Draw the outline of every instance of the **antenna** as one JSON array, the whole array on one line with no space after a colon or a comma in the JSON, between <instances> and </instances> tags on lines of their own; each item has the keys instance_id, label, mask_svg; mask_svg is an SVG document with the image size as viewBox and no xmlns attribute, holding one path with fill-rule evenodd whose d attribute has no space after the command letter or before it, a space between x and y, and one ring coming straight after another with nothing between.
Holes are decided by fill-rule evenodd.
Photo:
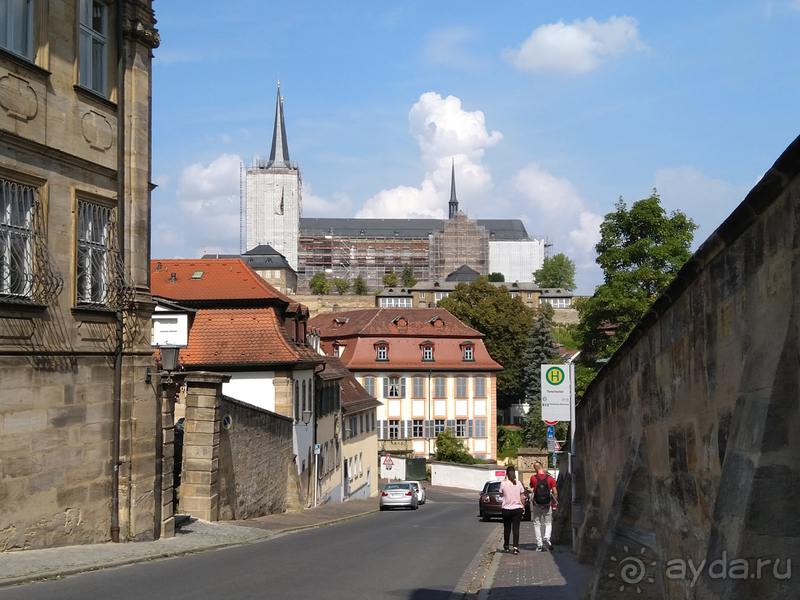
<instances>
[{"instance_id":1,"label":"antenna","mask_svg":"<svg viewBox=\"0 0 800 600\"><path fill-rule=\"evenodd\" d=\"M239 180L239 199L240 225L239 248L239 252L240 256L242 253L243 239L242 241L243 233L243 215L242 182L242 178L243 164L240 159Z\"/></svg>"}]
</instances>

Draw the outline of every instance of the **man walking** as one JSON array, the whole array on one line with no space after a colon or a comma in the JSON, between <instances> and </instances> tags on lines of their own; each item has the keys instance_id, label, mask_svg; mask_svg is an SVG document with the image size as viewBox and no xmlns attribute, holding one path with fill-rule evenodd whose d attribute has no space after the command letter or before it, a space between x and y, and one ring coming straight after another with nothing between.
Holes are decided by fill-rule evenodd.
<instances>
[{"instance_id":1,"label":"man walking","mask_svg":"<svg viewBox=\"0 0 800 600\"><path fill-rule=\"evenodd\" d=\"M537 551L541 552L547 549L553 550L550 541L552 526L551 502L557 502L558 495L555 479L545 472L543 464L538 461L533 464L537 472L531 477L530 487L533 492L532 514L537 544Z\"/></svg>"}]
</instances>

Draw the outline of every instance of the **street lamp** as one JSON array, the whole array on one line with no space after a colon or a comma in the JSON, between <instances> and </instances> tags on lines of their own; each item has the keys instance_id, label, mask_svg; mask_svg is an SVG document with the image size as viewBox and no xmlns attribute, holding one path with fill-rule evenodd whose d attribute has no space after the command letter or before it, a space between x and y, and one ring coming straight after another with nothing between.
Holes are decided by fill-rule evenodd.
<instances>
[{"instance_id":1,"label":"street lamp","mask_svg":"<svg viewBox=\"0 0 800 600\"><path fill-rule=\"evenodd\" d=\"M178 368L179 347L171 345L159 346L161 355L162 369L170 374Z\"/></svg>"},{"instance_id":2,"label":"street lamp","mask_svg":"<svg viewBox=\"0 0 800 600\"><path fill-rule=\"evenodd\" d=\"M303 423L307 425L310 423L312 414L310 410L306 410L302 411L302 419Z\"/></svg>"}]
</instances>

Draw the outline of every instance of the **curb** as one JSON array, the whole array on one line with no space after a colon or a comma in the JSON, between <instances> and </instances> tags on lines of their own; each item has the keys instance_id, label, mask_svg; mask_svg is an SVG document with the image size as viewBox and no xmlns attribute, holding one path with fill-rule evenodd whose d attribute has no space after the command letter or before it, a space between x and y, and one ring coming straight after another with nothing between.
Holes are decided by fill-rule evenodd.
<instances>
[{"instance_id":1,"label":"curb","mask_svg":"<svg viewBox=\"0 0 800 600\"><path fill-rule=\"evenodd\" d=\"M41 573L4 578L0 579L0 588L53 579L58 579L73 575L162 559L201 553L203 552L253 544L287 534L308 529L318 528L358 518L378 512L378 508L364 512L317 523L276 530L270 534L263 537L246 541L221 543L182 550L166 551L156 554L129 558L92 565L62 569ZM261 529L256 527L252 529Z\"/></svg>"}]
</instances>

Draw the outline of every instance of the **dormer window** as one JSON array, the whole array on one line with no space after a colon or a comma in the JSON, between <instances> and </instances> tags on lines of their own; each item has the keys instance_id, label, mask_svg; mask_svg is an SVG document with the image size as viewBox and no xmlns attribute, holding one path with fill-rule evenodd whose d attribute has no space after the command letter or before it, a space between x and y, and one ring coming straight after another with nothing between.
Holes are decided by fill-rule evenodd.
<instances>
[{"instance_id":1,"label":"dormer window","mask_svg":"<svg viewBox=\"0 0 800 600\"><path fill-rule=\"evenodd\" d=\"M421 344L420 345L422 353L422 362L434 362L434 343L430 341L426 341Z\"/></svg>"},{"instance_id":2,"label":"dormer window","mask_svg":"<svg viewBox=\"0 0 800 600\"><path fill-rule=\"evenodd\" d=\"M437 316L430 319L429 323L435 327L440 328L444 327L445 323L441 316Z\"/></svg>"},{"instance_id":3,"label":"dormer window","mask_svg":"<svg viewBox=\"0 0 800 600\"><path fill-rule=\"evenodd\" d=\"M338 358L340 355L340 346L338 342L334 342L333 345L333 356Z\"/></svg>"},{"instance_id":4,"label":"dormer window","mask_svg":"<svg viewBox=\"0 0 800 600\"><path fill-rule=\"evenodd\" d=\"M467 341L460 345L462 352L462 360L465 362L469 362L474 361L474 343Z\"/></svg>"},{"instance_id":5,"label":"dormer window","mask_svg":"<svg viewBox=\"0 0 800 600\"><path fill-rule=\"evenodd\" d=\"M376 361L388 361L388 342L380 341L375 344L376 354Z\"/></svg>"},{"instance_id":6,"label":"dormer window","mask_svg":"<svg viewBox=\"0 0 800 600\"><path fill-rule=\"evenodd\" d=\"M408 325L408 321L405 317L401 316L394 318L392 322L396 327L401 328L406 328Z\"/></svg>"}]
</instances>

